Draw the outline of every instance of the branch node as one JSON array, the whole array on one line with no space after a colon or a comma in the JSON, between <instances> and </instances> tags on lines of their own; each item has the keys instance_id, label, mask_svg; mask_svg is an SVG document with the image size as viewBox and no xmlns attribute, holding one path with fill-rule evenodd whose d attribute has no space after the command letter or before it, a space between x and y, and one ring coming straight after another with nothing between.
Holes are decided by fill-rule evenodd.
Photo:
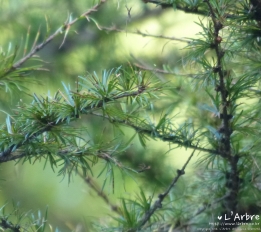
<instances>
[{"instance_id":1,"label":"branch node","mask_svg":"<svg viewBox=\"0 0 261 232\"><path fill-rule=\"evenodd\" d=\"M215 39L217 44L220 44L222 41L222 37L221 36L217 36Z\"/></svg>"},{"instance_id":2,"label":"branch node","mask_svg":"<svg viewBox=\"0 0 261 232\"><path fill-rule=\"evenodd\" d=\"M179 170L178 168L177 173L179 175L184 175L185 173L185 171L183 170Z\"/></svg>"},{"instance_id":3,"label":"branch node","mask_svg":"<svg viewBox=\"0 0 261 232\"><path fill-rule=\"evenodd\" d=\"M214 73L218 73L221 69L221 68L220 64L219 66L213 67L213 71Z\"/></svg>"}]
</instances>

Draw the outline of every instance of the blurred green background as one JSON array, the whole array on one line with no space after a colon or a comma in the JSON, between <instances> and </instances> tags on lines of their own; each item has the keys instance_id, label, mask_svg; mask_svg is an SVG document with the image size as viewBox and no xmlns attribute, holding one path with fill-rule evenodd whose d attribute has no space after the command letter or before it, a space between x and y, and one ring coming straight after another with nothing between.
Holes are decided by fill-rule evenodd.
<instances>
[{"instance_id":1,"label":"blurred green background","mask_svg":"<svg viewBox=\"0 0 261 232\"><path fill-rule=\"evenodd\" d=\"M130 32L140 31L147 34L171 36L182 38L195 36L200 28L193 22L198 20L198 16L188 14L170 9L162 9L158 6L146 4L139 0L108 0L99 10L90 16L99 26L91 20L82 19L73 25L62 47L59 49L64 37L64 33L57 37L31 59L25 63L23 67L34 64L40 65L49 71L35 71L30 74L30 79L40 81L36 83L24 83L28 89L26 92L0 93L0 109L11 114L18 101L31 102L32 98L28 95L35 93L44 96L49 93L54 94L57 89L63 89L61 81L71 85L72 90L76 88L77 77L93 71L100 73L104 69L110 69L129 63L138 63L147 67L161 69L165 66L176 72L185 72L182 67L182 56L185 52L186 43L177 41L137 35ZM12 201L19 204L22 210L26 212L36 212L39 208L43 213L48 205L49 211L48 222L62 231L92 231L89 223L95 221L102 224L110 221L111 209L89 187L81 177L74 175L69 184L68 177L58 176L48 165L44 168L44 160L29 164L11 162L1 165L0 205L7 203L7 208L12 209ZM19 46L19 54L17 60L23 56L27 33L29 37L27 52L31 49L39 30L40 34L37 44L43 41L47 37L46 26L50 26L50 33L54 32L70 18L74 19L94 5L98 1L86 0L73 1L69 0L0 0L0 47L4 52L10 47ZM169 151L170 147L166 143L150 140L145 150L140 144L136 137L130 149L119 158L125 164L137 169L140 164L150 165L151 169L138 175L134 174L123 179L120 173L117 173L114 194L110 184L106 185L104 191L115 204L120 197L129 197L139 190L140 186L147 187L146 183L153 183L153 189L146 189L149 193L158 192L169 184L175 173L176 168L181 166L191 152L178 149ZM157 74L156 77L161 81L169 81L173 87L163 99L155 103L155 121L165 109L176 108L173 112L186 112L188 104L196 104L188 101L187 97L193 94L190 88L184 86L187 82L178 76ZM110 125L104 120L86 116L73 125L82 129L83 135L93 137L98 140L112 140L115 135ZM102 164L98 164L94 169L94 178L101 187L105 177L96 179ZM127 141L135 132L133 130L122 127ZM114 27L124 31L118 32L99 29L99 27ZM0 112L0 119L3 124L7 114ZM130 10L131 19L128 15L127 6ZM185 178L191 178L187 174Z\"/></svg>"}]
</instances>

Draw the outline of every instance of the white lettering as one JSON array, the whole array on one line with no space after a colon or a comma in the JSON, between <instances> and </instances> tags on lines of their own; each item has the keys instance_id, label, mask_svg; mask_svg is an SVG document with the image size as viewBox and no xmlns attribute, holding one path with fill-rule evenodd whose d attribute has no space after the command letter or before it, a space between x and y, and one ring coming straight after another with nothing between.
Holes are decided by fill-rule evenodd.
<instances>
[{"instance_id":1,"label":"white lettering","mask_svg":"<svg viewBox=\"0 0 261 232\"><path fill-rule=\"evenodd\" d=\"M225 215L225 220L230 220L230 218L226 218L226 213Z\"/></svg>"},{"instance_id":2,"label":"white lettering","mask_svg":"<svg viewBox=\"0 0 261 232\"><path fill-rule=\"evenodd\" d=\"M234 218L234 222L236 219L240 220L240 216L238 214L237 212Z\"/></svg>"},{"instance_id":3,"label":"white lettering","mask_svg":"<svg viewBox=\"0 0 261 232\"><path fill-rule=\"evenodd\" d=\"M237 220L241 221L239 220L245 220L247 221L252 220L254 219L259 220L259 215L249 215L246 213L242 215L239 215L237 212L234 217L234 221ZM230 219L225 219L228 220ZM225 216L226 218L226 215Z\"/></svg>"}]
</instances>

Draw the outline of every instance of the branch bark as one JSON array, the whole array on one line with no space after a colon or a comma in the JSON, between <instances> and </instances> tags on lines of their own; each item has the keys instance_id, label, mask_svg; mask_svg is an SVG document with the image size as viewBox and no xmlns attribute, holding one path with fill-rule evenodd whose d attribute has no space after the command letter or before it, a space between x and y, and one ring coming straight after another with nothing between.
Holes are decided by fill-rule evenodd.
<instances>
[{"instance_id":1,"label":"branch bark","mask_svg":"<svg viewBox=\"0 0 261 232\"><path fill-rule=\"evenodd\" d=\"M231 121L232 117L229 106L233 104L229 98L229 91L228 93L229 85L227 79L231 78L228 71L227 73L224 68L223 60L225 52L221 46L222 41L222 37L220 35L220 31L223 27L221 16L217 13L209 0L205 0L206 3L209 9L211 18L214 26L213 31L214 40L212 45L215 51L216 55L216 67L212 68L217 73L219 81L215 91L220 92L221 100L221 114L220 112L221 126L219 132L223 135L218 148L221 153L222 157L227 160L231 167L227 169L227 180L226 185L228 192L226 199L224 200L225 210L224 214L233 211L237 211L239 188L240 188L239 183L239 172L237 164L239 159L239 156L231 151L231 139L232 129L230 121ZM231 229L235 227L232 224Z\"/></svg>"}]
</instances>

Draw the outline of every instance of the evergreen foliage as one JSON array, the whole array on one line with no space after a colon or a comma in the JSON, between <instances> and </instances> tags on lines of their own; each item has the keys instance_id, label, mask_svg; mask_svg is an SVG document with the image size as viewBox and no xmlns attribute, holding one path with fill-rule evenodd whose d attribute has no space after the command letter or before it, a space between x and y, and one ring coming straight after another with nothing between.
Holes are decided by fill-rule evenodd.
<instances>
[{"instance_id":1,"label":"evergreen foliage","mask_svg":"<svg viewBox=\"0 0 261 232\"><path fill-rule=\"evenodd\" d=\"M6 117L1 123L0 150L0 162L33 163L42 160L61 176L70 178L74 175L80 178L101 197L114 213L106 223L93 223L91 231L194 231L202 229L221 231L224 227L228 232L239 228L243 230L260 228L260 170L261 132L260 78L261 64L261 1L257 0L232 1L226 0L143 0L143 4L153 4L163 9L172 7L174 16L176 11L197 14L199 18L196 23L201 29L199 34L192 38L171 38L182 43L186 42L184 55L180 58L178 74L177 68L165 65L163 69L155 69L130 61L113 68L102 67L102 72L91 72L83 76L79 75L73 88L64 81L55 93L44 96L36 93L31 94L25 86L30 82L35 82L31 77L32 72L44 72L43 66L27 64L40 50L44 50L52 40L62 33L61 49L66 43L68 34L73 26L83 19L93 22L98 30L121 33L120 29L103 27L90 15L100 10L101 5L109 4L110 0L100 0L84 13L75 19L70 15L67 21L52 34L47 22L47 36L39 43L39 33L35 38L30 52L26 41L23 51L10 47L2 50L0 70L0 89L10 95L18 91L28 92L30 96L30 104L22 100L9 112L2 110ZM134 150L132 145L138 137L141 146L146 149L149 142L169 145L169 152L183 153L177 148L186 148L191 154L178 169L169 176L162 176L163 185L155 185L152 178L156 176L154 168L157 164L162 174L168 171L163 161L170 162L163 154L158 154L158 160L150 160L143 157L130 159L128 155ZM21 213L19 206L14 206L14 212L6 213L4 205L1 209L0 224L1 230L18 231L47 231L47 212L43 215L39 212L37 217L32 213ZM118 204L113 204L103 190L110 185L114 193L118 172L122 175L124 181L126 176L136 177L142 174L145 180L136 196L120 199ZM99 139L93 138L77 123L100 118L113 132L103 133ZM197 164L189 181L185 179L187 166L192 158ZM105 178L102 187L97 187L94 180L96 176ZM130 19L132 10L126 6ZM166 76L159 79L158 73ZM138 35L146 36L137 30ZM118 4L125 4L119 0ZM182 181L186 187L182 188Z\"/></svg>"}]
</instances>

